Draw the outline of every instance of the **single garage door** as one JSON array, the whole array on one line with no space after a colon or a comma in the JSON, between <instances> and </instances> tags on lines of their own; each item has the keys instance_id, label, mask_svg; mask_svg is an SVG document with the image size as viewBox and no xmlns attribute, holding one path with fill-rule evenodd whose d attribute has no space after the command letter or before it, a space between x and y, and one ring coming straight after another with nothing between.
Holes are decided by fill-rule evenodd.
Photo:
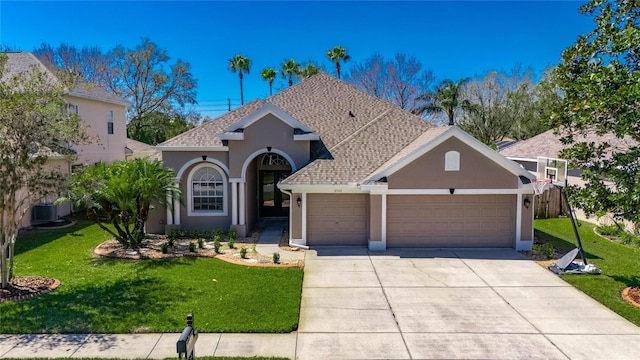
<instances>
[{"instance_id":1,"label":"single garage door","mask_svg":"<svg viewBox=\"0 0 640 360\"><path fill-rule=\"evenodd\" d=\"M363 194L307 194L307 242L308 246L329 245L350 245L367 246L367 223L368 205L367 195Z\"/></svg>"},{"instance_id":2,"label":"single garage door","mask_svg":"<svg viewBox=\"0 0 640 360\"><path fill-rule=\"evenodd\" d=\"M406 195L400 196L396 195L387 197L387 247L513 247L515 235L515 211L516 195Z\"/></svg>"}]
</instances>

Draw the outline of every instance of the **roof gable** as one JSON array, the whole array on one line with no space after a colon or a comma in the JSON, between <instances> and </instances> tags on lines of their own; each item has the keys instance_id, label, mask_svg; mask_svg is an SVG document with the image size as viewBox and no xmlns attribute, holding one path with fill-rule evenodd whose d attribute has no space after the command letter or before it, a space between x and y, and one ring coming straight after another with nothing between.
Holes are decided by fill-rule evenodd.
<instances>
[{"instance_id":1,"label":"roof gable","mask_svg":"<svg viewBox=\"0 0 640 360\"><path fill-rule=\"evenodd\" d=\"M8 72L6 76L18 75L30 71L35 67L44 73L49 81L56 83L60 83L59 72L64 71L55 65L45 60L39 58L32 53L28 52L7 52L8 60ZM82 98L110 103L127 107L131 105L130 102L118 96L113 94L98 86L90 83L83 79L79 79L76 83L73 88L66 91L66 95Z\"/></svg>"},{"instance_id":2,"label":"roof gable","mask_svg":"<svg viewBox=\"0 0 640 360\"><path fill-rule=\"evenodd\" d=\"M534 176L517 164L498 153L459 128L455 126L441 128L439 133L436 131L427 131L407 147L411 150L401 152L374 172L368 179L368 181L377 181L385 177L390 176L430 151L450 138L454 137L461 141L516 176L523 176L530 179Z\"/></svg>"},{"instance_id":3,"label":"roof gable","mask_svg":"<svg viewBox=\"0 0 640 360\"><path fill-rule=\"evenodd\" d=\"M244 129L269 114L271 114L294 129L299 129L305 132L312 132L312 129L302 123L277 106L271 103L265 103L263 106L229 126L226 130L228 132L233 132L240 129Z\"/></svg>"}]
</instances>

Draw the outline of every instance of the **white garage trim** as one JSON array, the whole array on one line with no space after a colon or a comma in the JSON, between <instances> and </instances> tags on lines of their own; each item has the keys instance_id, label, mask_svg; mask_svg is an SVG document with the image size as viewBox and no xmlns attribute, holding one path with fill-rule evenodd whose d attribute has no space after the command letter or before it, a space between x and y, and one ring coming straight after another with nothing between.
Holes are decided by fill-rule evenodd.
<instances>
[{"instance_id":1,"label":"white garage trim","mask_svg":"<svg viewBox=\"0 0 640 360\"><path fill-rule=\"evenodd\" d=\"M368 245L369 250L374 251L386 251L386 244L387 222L387 195L382 193L381 198L381 241L373 241L369 240ZM368 220L371 221L371 219Z\"/></svg>"},{"instance_id":2,"label":"white garage trim","mask_svg":"<svg viewBox=\"0 0 640 360\"><path fill-rule=\"evenodd\" d=\"M455 188L453 195L484 195L517 194L521 194L524 190L522 189L460 189ZM391 195L447 195L451 194L450 189L389 189L384 193Z\"/></svg>"}]
</instances>

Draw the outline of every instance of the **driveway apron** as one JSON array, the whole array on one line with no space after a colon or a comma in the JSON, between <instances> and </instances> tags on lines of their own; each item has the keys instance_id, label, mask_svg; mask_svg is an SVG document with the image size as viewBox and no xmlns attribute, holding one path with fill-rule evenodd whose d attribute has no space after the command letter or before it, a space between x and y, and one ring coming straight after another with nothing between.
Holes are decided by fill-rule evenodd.
<instances>
[{"instance_id":1,"label":"driveway apron","mask_svg":"<svg viewBox=\"0 0 640 360\"><path fill-rule=\"evenodd\" d=\"M636 359L640 349L640 329L517 252L508 249L470 250L447 249L443 250L403 249L369 253L366 248L321 248L306 252L300 320L296 350L297 359L603 359Z\"/></svg>"}]
</instances>

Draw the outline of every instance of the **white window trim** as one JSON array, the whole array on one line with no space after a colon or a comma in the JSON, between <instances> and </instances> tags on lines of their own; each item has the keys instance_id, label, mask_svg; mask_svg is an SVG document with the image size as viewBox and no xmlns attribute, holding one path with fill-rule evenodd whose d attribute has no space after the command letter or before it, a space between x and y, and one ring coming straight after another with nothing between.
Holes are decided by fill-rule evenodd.
<instances>
[{"instance_id":1,"label":"white window trim","mask_svg":"<svg viewBox=\"0 0 640 360\"><path fill-rule=\"evenodd\" d=\"M228 180L222 168L210 162L206 162L195 166L189 173L187 180L187 215L196 217L199 216L227 216L228 212ZM200 169L205 167L210 167L216 169L222 177L224 193L223 191L223 207L222 211L205 211L203 210L193 211L193 198L192 194L193 186L192 182L194 174Z\"/></svg>"},{"instance_id":2,"label":"white window trim","mask_svg":"<svg viewBox=\"0 0 640 360\"><path fill-rule=\"evenodd\" d=\"M107 133L110 135L115 134L114 116L114 112L111 110L107 110L106 113L107 122L108 126L107 129ZM109 132L109 124L111 124L111 132Z\"/></svg>"},{"instance_id":3,"label":"white window trim","mask_svg":"<svg viewBox=\"0 0 640 360\"><path fill-rule=\"evenodd\" d=\"M457 151L452 150L445 153L445 171L460 171L460 153Z\"/></svg>"}]
</instances>

